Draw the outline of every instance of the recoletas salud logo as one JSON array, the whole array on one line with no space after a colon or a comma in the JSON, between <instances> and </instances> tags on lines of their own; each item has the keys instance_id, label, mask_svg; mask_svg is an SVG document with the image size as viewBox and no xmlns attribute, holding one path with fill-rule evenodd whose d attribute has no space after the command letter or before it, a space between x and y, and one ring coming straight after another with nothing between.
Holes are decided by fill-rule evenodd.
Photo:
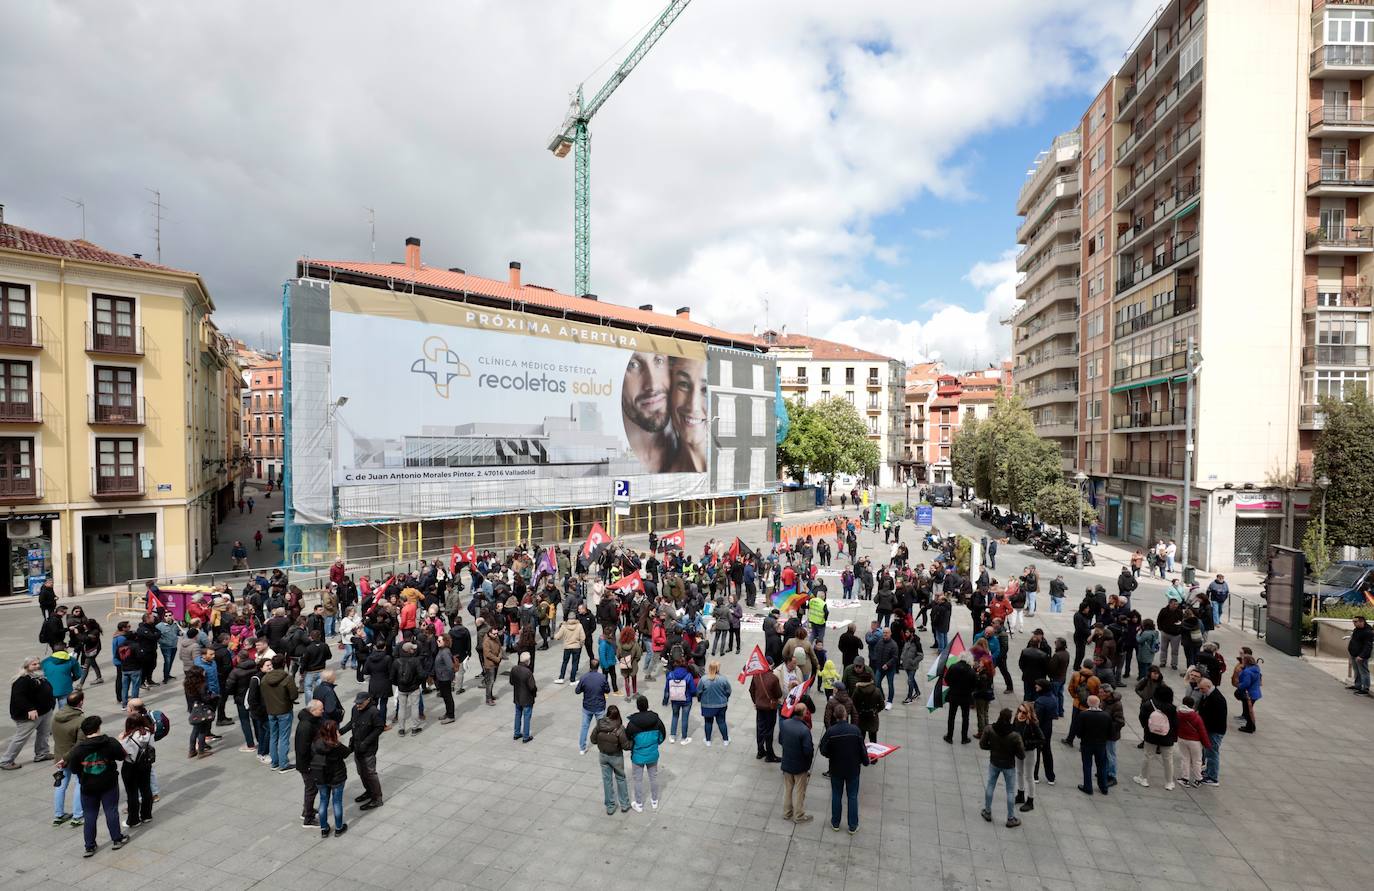
<instances>
[{"instance_id":1,"label":"recoletas salud logo","mask_svg":"<svg viewBox=\"0 0 1374 891\"><path fill-rule=\"evenodd\" d=\"M431 336L425 340L422 349L422 358L413 361L411 368L412 373L423 374L431 378L436 392L441 398L448 399L450 394L450 384L454 378L471 376L471 372L441 337Z\"/></svg>"}]
</instances>

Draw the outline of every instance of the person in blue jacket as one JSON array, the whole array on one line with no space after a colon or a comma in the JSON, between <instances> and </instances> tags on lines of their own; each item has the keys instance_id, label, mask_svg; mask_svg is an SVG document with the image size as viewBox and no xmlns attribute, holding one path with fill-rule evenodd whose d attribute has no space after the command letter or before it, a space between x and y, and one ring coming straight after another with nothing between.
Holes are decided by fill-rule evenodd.
<instances>
[{"instance_id":1,"label":"person in blue jacket","mask_svg":"<svg viewBox=\"0 0 1374 891\"><path fill-rule=\"evenodd\" d=\"M805 795L814 756L814 747L810 726L806 723L807 709L804 702L797 702L792 713L781 722L779 734L782 754L780 766L784 780L784 819L800 824L810 822L814 816L805 813Z\"/></svg>"},{"instance_id":2,"label":"person in blue jacket","mask_svg":"<svg viewBox=\"0 0 1374 891\"><path fill-rule=\"evenodd\" d=\"M686 745L691 742L689 722L693 700L697 692L697 678L684 662L679 662L665 676L665 683L662 704L666 706L671 703L672 709L671 728L669 737L670 741L677 741L679 730L679 719L681 723L681 744Z\"/></svg>"},{"instance_id":3,"label":"person in blue jacket","mask_svg":"<svg viewBox=\"0 0 1374 891\"><path fill-rule=\"evenodd\" d=\"M1236 683L1236 696L1241 701L1245 723L1240 732L1251 733L1256 732L1255 717L1255 706L1262 697L1262 675L1256 659L1252 654L1243 650L1239 660L1240 669Z\"/></svg>"},{"instance_id":4,"label":"person in blue jacket","mask_svg":"<svg viewBox=\"0 0 1374 891\"><path fill-rule=\"evenodd\" d=\"M582 719L578 745L580 754L586 754L588 733L590 726L605 714L607 705L606 698L610 691L610 685L605 676L600 670L600 662L596 659L591 659L589 670L580 677L574 688L574 693L582 695Z\"/></svg>"},{"instance_id":5,"label":"person in blue jacket","mask_svg":"<svg viewBox=\"0 0 1374 891\"><path fill-rule=\"evenodd\" d=\"M721 668L719 660L711 660L707 667L707 675L700 683L698 693L705 729L705 745L710 748L712 740L712 724L718 726L724 747L729 747L729 738L726 720L726 713L731 692L730 682L720 674Z\"/></svg>"},{"instance_id":6,"label":"person in blue jacket","mask_svg":"<svg viewBox=\"0 0 1374 891\"><path fill-rule=\"evenodd\" d=\"M50 686L56 702L55 710L65 707L67 697L71 694L81 675L80 660L69 653L64 645L58 643L52 653L41 661L41 669Z\"/></svg>"},{"instance_id":7,"label":"person in blue jacket","mask_svg":"<svg viewBox=\"0 0 1374 891\"><path fill-rule=\"evenodd\" d=\"M657 809L659 805L657 776L660 747L667 736L667 732L658 714L650 710L647 696L639 695L636 699L637 713L631 716L624 731L632 743L631 758L633 773L633 800L631 805L636 812L643 812L643 775L647 770L650 786L650 804L653 809Z\"/></svg>"}]
</instances>

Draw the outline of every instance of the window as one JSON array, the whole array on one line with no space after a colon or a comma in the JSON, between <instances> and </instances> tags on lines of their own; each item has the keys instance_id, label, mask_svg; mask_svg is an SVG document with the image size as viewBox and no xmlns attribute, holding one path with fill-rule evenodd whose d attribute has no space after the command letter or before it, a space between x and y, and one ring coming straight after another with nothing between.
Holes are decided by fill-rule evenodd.
<instances>
[{"instance_id":1,"label":"window","mask_svg":"<svg viewBox=\"0 0 1374 891\"><path fill-rule=\"evenodd\" d=\"M31 302L30 291L27 286L0 282L0 343L28 345L33 343L31 323Z\"/></svg>"},{"instance_id":2,"label":"window","mask_svg":"<svg viewBox=\"0 0 1374 891\"><path fill-rule=\"evenodd\" d=\"M759 490L763 488L765 467L765 450L761 448L753 448L750 452L749 481L748 485L751 490Z\"/></svg>"},{"instance_id":3,"label":"window","mask_svg":"<svg viewBox=\"0 0 1374 891\"><path fill-rule=\"evenodd\" d=\"M796 376L798 380L804 382L807 378L807 368L803 365L798 365L796 372Z\"/></svg>"},{"instance_id":4,"label":"window","mask_svg":"<svg viewBox=\"0 0 1374 891\"><path fill-rule=\"evenodd\" d=\"M855 369L852 367L845 367L845 384L852 386L855 382Z\"/></svg>"},{"instance_id":5,"label":"window","mask_svg":"<svg viewBox=\"0 0 1374 891\"><path fill-rule=\"evenodd\" d=\"M1368 392L1368 371L1318 370L1304 373L1302 402L1306 404L1316 404L1322 396L1330 396L1340 399L1357 392Z\"/></svg>"},{"instance_id":6,"label":"window","mask_svg":"<svg viewBox=\"0 0 1374 891\"><path fill-rule=\"evenodd\" d=\"M1195 35L1184 44L1180 51L1179 58L1179 69L1180 77L1185 76L1197 64L1202 60L1203 50L1202 33L1200 29Z\"/></svg>"},{"instance_id":7,"label":"window","mask_svg":"<svg viewBox=\"0 0 1374 891\"><path fill-rule=\"evenodd\" d=\"M751 367L753 388L756 392L765 390L765 371L762 363L754 363Z\"/></svg>"},{"instance_id":8,"label":"window","mask_svg":"<svg viewBox=\"0 0 1374 891\"><path fill-rule=\"evenodd\" d=\"M274 411L274 394L269 392L266 399L266 410L270 412Z\"/></svg>"},{"instance_id":9,"label":"window","mask_svg":"<svg viewBox=\"0 0 1374 891\"><path fill-rule=\"evenodd\" d=\"M821 368L821 382L823 385L827 385L831 383L830 367L826 366Z\"/></svg>"},{"instance_id":10,"label":"window","mask_svg":"<svg viewBox=\"0 0 1374 891\"><path fill-rule=\"evenodd\" d=\"M270 385L273 383L273 377L270 373L267 376L267 384Z\"/></svg>"},{"instance_id":11,"label":"window","mask_svg":"<svg viewBox=\"0 0 1374 891\"><path fill-rule=\"evenodd\" d=\"M731 448L718 449L716 471L716 484L715 488L717 492L728 492L734 489L734 471L735 449Z\"/></svg>"},{"instance_id":12,"label":"window","mask_svg":"<svg viewBox=\"0 0 1374 891\"><path fill-rule=\"evenodd\" d=\"M94 410L93 421L124 421L136 415L136 374L134 369L102 366L96 366L94 370L95 387Z\"/></svg>"},{"instance_id":13,"label":"window","mask_svg":"<svg viewBox=\"0 0 1374 891\"><path fill-rule=\"evenodd\" d=\"M735 396L719 395L716 406L718 419L717 431L720 436L736 436Z\"/></svg>"},{"instance_id":14,"label":"window","mask_svg":"<svg viewBox=\"0 0 1374 891\"><path fill-rule=\"evenodd\" d=\"M868 381L875 384L879 382L879 369L876 367L870 367L868 370Z\"/></svg>"},{"instance_id":15,"label":"window","mask_svg":"<svg viewBox=\"0 0 1374 891\"><path fill-rule=\"evenodd\" d=\"M880 409L881 407L879 399L879 394L875 393L870 393L867 402L867 407L870 409Z\"/></svg>"},{"instance_id":16,"label":"window","mask_svg":"<svg viewBox=\"0 0 1374 891\"><path fill-rule=\"evenodd\" d=\"M720 360L719 365L718 382L718 386L725 387L730 387L734 386L733 379L733 364L731 360Z\"/></svg>"},{"instance_id":17,"label":"window","mask_svg":"<svg viewBox=\"0 0 1374 891\"><path fill-rule=\"evenodd\" d=\"M33 439L27 438L8 437L0 439L0 498L7 497L36 495L36 478L33 462Z\"/></svg>"},{"instance_id":18,"label":"window","mask_svg":"<svg viewBox=\"0 0 1374 891\"><path fill-rule=\"evenodd\" d=\"M751 436L758 438L766 436L768 399L764 398L753 398L751 408Z\"/></svg>"},{"instance_id":19,"label":"window","mask_svg":"<svg viewBox=\"0 0 1374 891\"><path fill-rule=\"evenodd\" d=\"M137 354L141 348L135 330L135 303L132 298L95 294L93 300L94 325L92 335L92 347L98 351L129 354Z\"/></svg>"},{"instance_id":20,"label":"window","mask_svg":"<svg viewBox=\"0 0 1374 891\"><path fill-rule=\"evenodd\" d=\"M123 493L135 493L140 491L138 464L138 442L133 439L96 439L96 473L98 494Z\"/></svg>"},{"instance_id":21,"label":"window","mask_svg":"<svg viewBox=\"0 0 1374 891\"><path fill-rule=\"evenodd\" d=\"M35 416L33 404L31 366L30 362L0 360L0 418L7 420L33 420Z\"/></svg>"},{"instance_id":22,"label":"window","mask_svg":"<svg viewBox=\"0 0 1374 891\"><path fill-rule=\"evenodd\" d=\"M1091 421L1101 418L1101 410L1102 404L1101 400L1092 400L1087 403L1087 420Z\"/></svg>"},{"instance_id":23,"label":"window","mask_svg":"<svg viewBox=\"0 0 1374 891\"><path fill-rule=\"evenodd\" d=\"M1088 317L1086 328L1087 337L1092 338L1101 336L1104 328L1104 312L1099 310Z\"/></svg>"},{"instance_id":24,"label":"window","mask_svg":"<svg viewBox=\"0 0 1374 891\"><path fill-rule=\"evenodd\" d=\"M1374 44L1374 13L1361 10L1329 10L1326 15L1326 44Z\"/></svg>"},{"instance_id":25,"label":"window","mask_svg":"<svg viewBox=\"0 0 1374 891\"><path fill-rule=\"evenodd\" d=\"M855 395L854 391L846 391L845 396L850 405L856 405L855 399Z\"/></svg>"}]
</instances>

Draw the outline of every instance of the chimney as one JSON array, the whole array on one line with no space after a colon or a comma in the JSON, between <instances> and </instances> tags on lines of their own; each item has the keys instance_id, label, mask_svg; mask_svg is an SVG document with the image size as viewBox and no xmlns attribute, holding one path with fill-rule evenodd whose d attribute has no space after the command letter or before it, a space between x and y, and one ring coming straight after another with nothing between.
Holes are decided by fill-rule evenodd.
<instances>
[{"instance_id":1,"label":"chimney","mask_svg":"<svg viewBox=\"0 0 1374 891\"><path fill-rule=\"evenodd\" d=\"M406 253L405 265L414 269L421 269L421 264L420 239L416 237L409 237L405 239Z\"/></svg>"},{"instance_id":2,"label":"chimney","mask_svg":"<svg viewBox=\"0 0 1374 891\"><path fill-rule=\"evenodd\" d=\"M509 264L509 283L512 288L521 288L521 263L518 261L511 261Z\"/></svg>"},{"instance_id":3,"label":"chimney","mask_svg":"<svg viewBox=\"0 0 1374 891\"><path fill-rule=\"evenodd\" d=\"M0 225L4 225L4 205L0 203Z\"/></svg>"},{"instance_id":4,"label":"chimney","mask_svg":"<svg viewBox=\"0 0 1374 891\"><path fill-rule=\"evenodd\" d=\"M690 307L683 306L685 307L679 307L676 311L676 316L681 319L690 319Z\"/></svg>"},{"instance_id":5,"label":"chimney","mask_svg":"<svg viewBox=\"0 0 1374 891\"><path fill-rule=\"evenodd\" d=\"M598 295L589 293L583 295L582 294L583 298L591 301L598 301Z\"/></svg>"},{"instance_id":6,"label":"chimney","mask_svg":"<svg viewBox=\"0 0 1374 891\"><path fill-rule=\"evenodd\" d=\"M140 253L133 253L132 255L134 259L142 259L142 254Z\"/></svg>"},{"instance_id":7,"label":"chimney","mask_svg":"<svg viewBox=\"0 0 1374 891\"><path fill-rule=\"evenodd\" d=\"M641 304L638 308L643 311L647 311L652 312L654 307L653 308L653 304Z\"/></svg>"}]
</instances>

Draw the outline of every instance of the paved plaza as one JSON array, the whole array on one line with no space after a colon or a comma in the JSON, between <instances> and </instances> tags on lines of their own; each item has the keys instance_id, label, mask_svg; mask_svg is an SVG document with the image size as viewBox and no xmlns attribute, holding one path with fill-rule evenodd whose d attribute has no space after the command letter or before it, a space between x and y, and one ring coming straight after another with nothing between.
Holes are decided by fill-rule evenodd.
<instances>
[{"instance_id":1,"label":"paved plaza","mask_svg":"<svg viewBox=\"0 0 1374 891\"><path fill-rule=\"evenodd\" d=\"M944 744L944 711L929 715L921 701L883 713L879 740L902 748L863 773L858 835L830 832L824 759L817 757L806 808L818 819L801 826L782 820L780 772L754 757L754 712L745 688L735 686L728 717L734 744L705 748L697 711L690 744L662 747L660 809L606 816L595 752L578 756L579 704L569 685L555 686L558 650L539 652L534 670L540 686L530 745L512 742L510 689L503 675L496 707L485 707L477 683L458 699L456 724L440 727L438 696L427 699L428 727L418 738L384 734L378 759L386 806L361 814L351 800L361 789L351 765L346 807L349 835L326 839L300 826L301 784L296 774L277 774L242 752L238 727L228 728L213 757L187 761L185 707L179 686L155 689L148 703L172 715L172 734L158 746L160 794L151 828L137 828L128 847L112 852L102 824L97 856L83 860L79 830L51 827L52 766L22 756L23 770L0 775L6 807L0 819L0 887L121 889L310 888L340 881L350 888L605 888L629 883L700 888L996 888L1171 889L1183 887L1300 889L1367 886L1369 742L1374 734L1374 702L1354 697L1328 675L1231 628L1217 632L1229 664L1240 645L1251 644L1266 661L1257 735L1227 734L1219 788L1141 789L1128 780L1138 767L1137 696L1126 691L1127 727L1119 748L1121 782L1107 798L1080 794L1078 755L1054 740L1059 784L1038 789L1035 808L1015 830L979 818L987 758L977 747ZM0 609L0 664L13 668L37 651L38 609L29 604ZM763 526L755 522L688 532L689 547L738 533L757 545ZM1083 573L1067 573L1070 611L1086 582L1110 583L1120 566L1107 563ZM88 688L88 713L117 714L113 683ZM1026 625L1070 638L1072 615L1042 612ZM1162 584L1141 585L1136 608L1151 616L1163 602ZM1015 546L998 554L999 567L1018 569L1031 559ZM971 527L967 514L937 511L937 524ZM351 671L342 674L339 693L347 703L358 686ZM866 605L833 613L866 624L872 613ZM956 627L969 637L968 610L955 606ZM723 659L725 674L734 677L744 656ZM648 693L664 716L661 678ZM863 550L882 550L881 538L865 533ZM1000 695L992 710L1018 703L1018 695ZM744 655L762 634L745 630ZM922 558L909 523L903 536ZM1013 665L1026 637L1013 638ZM108 608L88 599L93 616Z\"/></svg>"}]
</instances>

